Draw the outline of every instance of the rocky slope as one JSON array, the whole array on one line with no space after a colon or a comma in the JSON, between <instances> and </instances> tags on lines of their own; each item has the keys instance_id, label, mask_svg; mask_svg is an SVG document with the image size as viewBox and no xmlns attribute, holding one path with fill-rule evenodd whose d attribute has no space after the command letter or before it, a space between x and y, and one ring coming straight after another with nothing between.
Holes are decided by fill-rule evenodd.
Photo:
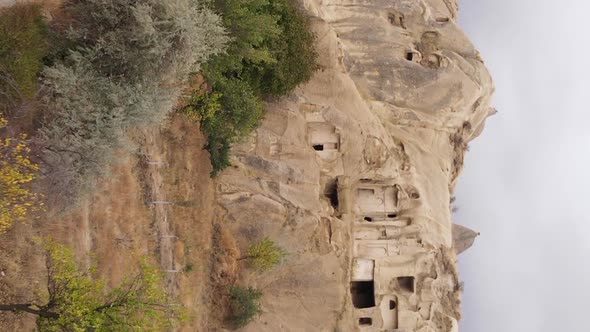
<instances>
[{"instance_id":1,"label":"rocky slope","mask_svg":"<svg viewBox=\"0 0 590 332\"><path fill-rule=\"evenodd\" d=\"M282 265L265 274L250 273L243 276L243 282L260 288L265 292L262 316L243 331L457 331L460 315L459 282L455 265L449 204L451 193L461 169L468 142L481 133L486 118L494 112L489 106L493 84L479 54L457 24L457 3L452 0L304 0L304 7L313 18L322 68L312 80L283 101L267 105L268 111L263 123L248 140L234 148L233 167L220 176L217 186L217 197L224 226L234 233L242 250L253 241L268 235L288 250L289 255Z\"/></svg>"}]
</instances>

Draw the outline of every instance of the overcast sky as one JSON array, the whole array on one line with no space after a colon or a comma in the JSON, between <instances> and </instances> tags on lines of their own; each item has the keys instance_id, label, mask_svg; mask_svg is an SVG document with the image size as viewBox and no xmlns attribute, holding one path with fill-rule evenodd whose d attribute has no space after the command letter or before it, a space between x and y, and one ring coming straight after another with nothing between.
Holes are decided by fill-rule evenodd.
<instances>
[{"instance_id":1,"label":"overcast sky","mask_svg":"<svg viewBox=\"0 0 590 332\"><path fill-rule=\"evenodd\" d=\"M460 0L460 23L480 51L495 81L496 91L493 104L500 112L489 119L482 135L472 142L456 192L459 209L454 221L480 231L481 235L472 248L459 257L461 276L464 281L462 332L590 332L587 320L590 303L590 166L590 110L588 106L590 94L590 29L588 25L590 2L582 0Z\"/></svg>"}]
</instances>

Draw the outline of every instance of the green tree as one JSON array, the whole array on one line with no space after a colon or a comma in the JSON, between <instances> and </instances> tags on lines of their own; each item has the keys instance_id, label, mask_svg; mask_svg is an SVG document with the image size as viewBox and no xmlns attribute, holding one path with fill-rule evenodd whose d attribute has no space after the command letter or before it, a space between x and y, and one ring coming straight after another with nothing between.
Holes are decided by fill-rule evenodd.
<instances>
[{"instance_id":1,"label":"green tree","mask_svg":"<svg viewBox=\"0 0 590 332\"><path fill-rule=\"evenodd\" d=\"M253 90L246 82L236 78L228 78L218 82L215 92L207 93L198 92L188 101L188 105L183 110L192 118L201 120L201 129L208 137L206 148L211 156L211 162L213 167L212 176L216 175L218 171L230 165L229 158L230 145L251 132L257 125L263 111L261 102Z\"/></svg>"},{"instance_id":2,"label":"green tree","mask_svg":"<svg viewBox=\"0 0 590 332\"><path fill-rule=\"evenodd\" d=\"M226 53L215 55L203 65L203 73L212 92L203 92L201 88L195 92L196 97L190 101L188 113L197 114L203 131L208 141L205 147L210 153L213 168L212 175L230 165L229 154L231 145L249 134L258 124L263 115L263 100L282 96L290 92L300 84L310 79L312 75L318 68L314 43L315 37L311 30L309 19L299 7L291 0L216 0L212 2L214 9L222 14L223 23L229 32L232 38Z\"/></svg>"},{"instance_id":3,"label":"green tree","mask_svg":"<svg viewBox=\"0 0 590 332\"><path fill-rule=\"evenodd\" d=\"M281 35L274 39L269 38L265 39L262 47L267 48L275 60L263 66L255 65L247 66L244 74L254 89L259 91L265 96L282 96L289 93L300 84L308 81L319 67L316 61L317 55L315 49L315 36L312 32L309 19L297 5L295 1L285 0L272 0L268 11L278 19L276 24L280 27Z\"/></svg>"},{"instance_id":4,"label":"green tree","mask_svg":"<svg viewBox=\"0 0 590 332\"><path fill-rule=\"evenodd\" d=\"M280 263L282 259L286 256L286 252L282 248L277 245L273 241L266 237L261 240L251 245L244 256L241 257L237 260L248 260L252 266L258 269L263 270L267 270Z\"/></svg>"},{"instance_id":5,"label":"green tree","mask_svg":"<svg viewBox=\"0 0 590 332\"><path fill-rule=\"evenodd\" d=\"M260 304L260 300L262 293L257 289L250 287L232 286L229 291L230 299L230 314L228 318L231 324L232 324L236 327L242 327L249 323L256 316L261 313Z\"/></svg>"},{"instance_id":6,"label":"green tree","mask_svg":"<svg viewBox=\"0 0 590 332\"><path fill-rule=\"evenodd\" d=\"M37 324L39 331L161 331L169 325L171 317L178 313L178 309L167 304L167 298L160 284L160 272L144 259L138 273L121 281L120 286L107 290L105 279L93 278L95 266L84 272L75 262L73 251L68 247L48 240L45 245L47 252L48 281L46 294L40 296L43 300L21 303L1 304L0 310L31 313L37 315Z\"/></svg>"},{"instance_id":7,"label":"green tree","mask_svg":"<svg viewBox=\"0 0 590 332\"><path fill-rule=\"evenodd\" d=\"M313 73L318 67L316 63L316 54L314 46L315 37L311 30L309 19L293 1L287 0L226 0L215 2L216 9L223 14L223 23L230 32L233 39L226 54L221 54L213 57L205 66L205 75L216 91L217 85L227 78L236 78L246 81L257 95L262 97L283 95L291 91L298 85L310 79Z\"/></svg>"}]
</instances>

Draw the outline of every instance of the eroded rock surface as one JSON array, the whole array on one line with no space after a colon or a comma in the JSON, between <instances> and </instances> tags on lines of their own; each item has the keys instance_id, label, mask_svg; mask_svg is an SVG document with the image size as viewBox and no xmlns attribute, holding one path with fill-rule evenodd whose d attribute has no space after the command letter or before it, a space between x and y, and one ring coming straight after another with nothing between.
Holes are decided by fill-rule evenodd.
<instances>
[{"instance_id":1,"label":"eroded rock surface","mask_svg":"<svg viewBox=\"0 0 590 332\"><path fill-rule=\"evenodd\" d=\"M455 251L457 255L460 254L470 248L473 244L475 240L480 234L473 230L464 226L456 224L453 224L452 232Z\"/></svg>"},{"instance_id":2,"label":"eroded rock surface","mask_svg":"<svg viewBox=\"0 0 590 332\"><path fill-rule=\"evenodd\" d=\"M452 0L330 0L306 0L303 5L313 18L322 69L311 80L283 101L267 105L267 114L261 125L248 140L234 148L233 166L219 177L217 193L225 225L240 236L239 247L244 251L250 242L268 235L290 253L284 263L268 273L249 273L242 281L263 290L263 315L242 330L247 331L457 331L460 316L458 280L449 206L450 195L462 166L466 143L482 131L486 117L493 113L488 104L494 85L478 53L456 23L457 3Z\"/></svg>"}]
</instances>

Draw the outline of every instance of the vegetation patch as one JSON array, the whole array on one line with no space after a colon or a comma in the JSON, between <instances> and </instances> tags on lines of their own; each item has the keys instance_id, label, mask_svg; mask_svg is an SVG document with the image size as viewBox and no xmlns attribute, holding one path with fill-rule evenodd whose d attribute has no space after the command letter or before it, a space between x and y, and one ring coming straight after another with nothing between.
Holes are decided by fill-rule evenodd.
<instances>
[{"instance_id":1,"label":"vegetation patch","mask_svg":"<svg viewBox=\"0 0 590 332\"><path fill-rule=\"evenodd\" d=\"M78 198L93 187L94 181L103 174L114 159L113 150L123 147L131 147L124 134L128 128L161 123L174 108L182 92L183 83L191 72L198 71L202 62L224 49L227 39L219 17L203 6L204 2L192 0L80 0L66 3L64 9L72 19L72 25L61 44L69 46L64 52L56 52L51 65L43 71L43 89L47 115L40 133L41 144L45 152L44 161L48 166L48 179L53 190L69 202Z\"/></svg>"},{"instance_id":2,"label":"vegetation patch","mask_svg":"<svg viewBox=\"0 0 590 332\"><path fill-rule=\"evenodd\" d=\"M245 255L237 260L246 260L255 268L263 271L270 269L281 262L286 255L286 251L269 238L263 238L263 239L251 245Z\"/></svg>"},{"instance_id":3,"label":"vegetation patch","mask_svg":"<svg viewBox=\"0 0 590 332\"><path fill-rule=\"evenodd\" d=\"M213 167L212 176L229 165L229 152L231 145L250 133L257 125L263 114L263 99L283 96L305 81L309 80L317 68L313 34L310 29L310 21L292 0L232 0L222 1L214 1L214 8L222 15L224 24L233 38L225 54L216 55L203 66L203 73L209 86L209 91L197 90L184 110L201 121L201 128L208 138L206 148L210 153Z\"/></svg>"},{"instance_id":4,"label":"vegetation patch","mask_svg":"<svg viewBox=\"0 0 590 332\"><path fill-rule=\"evenodd\" d=\"M262 297L262 293L257 289L250 287L232 286L229 291L230 301L230 314L228 318L229 322L236 328L242 327L246 325L261 313L260 302L260 298Z\"/></svg>"},{"instance_id":5,"label":"vegetation patch","mask_svg":"<svg viewBox=\"0 0 590 332\"><path fill-rule=\"evenodd\" d=\"M0 113L7 114L13 113L25 99L31 98L38 92L38 75L43 67L43 59L48 49L47 36L48 31L46 23L41 13L41 5L31 4L17 4L13 6L0 9Z\"/></svg>"},{"instance_id":6,"label":"vegetation patch","mask_svg":"<svg viewBox=\"0 0 590 332\"><path fill-rule=\"evenodd\" d=\"M11 226L13 222L25 220L24 219L28 212L34 209L36 204L42 204L37 201L38 195L31 191L28 185L36 176L39 166L30 160L30 149L27 142L27 135L23 134L16 138L0 136L0 233L4 232ZM7 124L7 121L0 112L0 133Z\"/></svg>"}]
</instances>

